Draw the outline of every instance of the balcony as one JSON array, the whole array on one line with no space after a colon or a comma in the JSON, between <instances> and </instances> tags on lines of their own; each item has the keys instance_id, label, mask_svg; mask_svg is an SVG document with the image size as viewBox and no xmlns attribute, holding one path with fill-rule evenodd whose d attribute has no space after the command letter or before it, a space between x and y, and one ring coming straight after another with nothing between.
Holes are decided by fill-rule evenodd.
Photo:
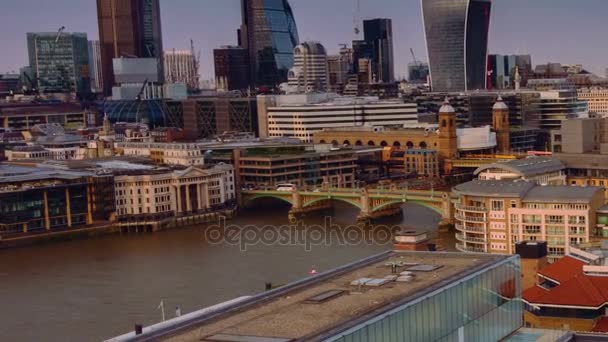
<instances>
[{"instance_id":1,"label":"balcony","mask_svg":"<svg viewBox=\"0 0 608 342\"><path fill-rule=\"evenodd\" d=\"M484 207L472 206L467 206L459 204L456 204L455 207L458 210L466 212L485 213L489 212L488 211L488 209Z\"/></svg>"},{"instance_id":2,"label":"balcony","mask_svg":"<svg viewBox=\"0 0 608 342\"><path fill-rule=\"evenodd\" d=\"M456 219L461 221L478 222L486 222L486 220L484 217L468 216L463 215L459 214L456 214L455 217Z\"/></svg>"},{"instance_id":3,"label":"balcony","mask_svg":"<svg viewBox=\"0 0 608 342\"><path fill-rule=\"evenodd\" d=\"M456 245L456 249L462 252L469 253L486 253L485 249L481 248L478 248L467 246L464 244L457 243Z\"/></svg>"},{"instance_id":4,"label":"balcony","mask_svg":"<svg viewBox=\"0 0 608 342\"><path fill-rule=\"evenodd\" d=\"M480 227L476 227L466 226L461 224L457 224L455 225L457 230L467 232L484 233L485 235L486 231L484 228Z\"/></svg>"},{"instance_id":5,"label":"balcony","mask_svg":"<svg viewBox=\"0 0 608 342\"><path fill-rule=\"evenodd\" d=\"M486 239L482 238L478 238L474 237L466 236L463 234L457 233L456 235L456 239L460 241L465 242L479 244L486 244Z\"/></svg>"}]
</instances>

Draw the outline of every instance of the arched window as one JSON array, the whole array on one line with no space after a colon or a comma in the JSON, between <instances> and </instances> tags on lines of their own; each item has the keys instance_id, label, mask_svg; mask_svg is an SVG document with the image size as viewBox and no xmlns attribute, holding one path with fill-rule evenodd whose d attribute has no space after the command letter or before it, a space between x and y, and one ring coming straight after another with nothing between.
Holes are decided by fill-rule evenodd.
<instances>
[{"instance_id":1,"label":"arched window","mask_svg":"<svg viewBox=\"0 0 608 342\"><path fill-rule=\"evenodd\" d=\"M381 144L382 147L384 147L388 146L388 143L386 141L382 141Z\"/></svg>"},{"instance_id":2,"label":"arched window","mask_svg":"<svg viewBox=\"0 0 608 342\"><path fill-rule=\"evenodd\" d=\"M406 144L406 146L408 149L412 149L414 147L414 143L410 141L409 140Z\"/></svg>"},{"instance_id":3,"label":"arched window","mask_svg":"<svg viewBox=\"0 0 608 342\"><path fill-rule=\"evenodd\" d=\"M368 146L375 146L375 142L370 140L369 142L368 140Z\"/></svg>"},{"instance_id":4,"label":"arched window","mask_svg":"<svg viewBox=\"0 0 608 342\"><path fill-rule=\"evenodd\" d=\"M333 139L331 143L333 146L337 146L339 144L338 141L334 140Z\"/></svg>"},{"instance_id":5,"label":"arched window","mask_svg":"<svg viewBox=\"0 0 608 342\"><path fill-rule=\"evenodd\" d=\"M344 146L350 146L351 144L349 140L345 140L343 143Z\"/></svg>"},{"instance_id":6,"label":"arched window","mask_svg":"<svg viewBox=\"0 0 608 342\"><path fill-rule=\"evenodd\" d=\"M401 147L401 146L400 142L396 141L393 143L394 148L395 147Z\"/></svg>"},{"instance_id":7,"label":"arched window","mask_svg":"<svg viewBox=\"0 0 608 342\"><path fill-rule=\"evenodd\" d=\"M357 140L355 144L357 146L362 146L363 144L364 143L360 140Z\"/></svg>"},{"instance_id":8,"label":"arched window","mask_svg":"<svg viewBox=\"0 0 608 342\"><path fill-rule=\"evenodd\" d=\"M324 140L320 140L320 144L326 144L326 141Z\"/></svg>"},{"instance_id":9,"label":"arched window","mask_svg":"<svg viewBox=\"0 0 608 342\"><path fill-rule=\"evenodd\" d=\"M423 141L421 143L420 141L419 147L423 149L426 149L427 147L427 143Z\"/></svg>"},{"instance_id":10,"label":"arched window","mask_svg":"<svg viewBox=\"0 0 608 342\"><path fill-rule=\"evenodd\" d=\"M445 119L443 120L442 121L441 126L444 127L448 126L447 125L447 121Z\"/></svg>"}]
</instances>

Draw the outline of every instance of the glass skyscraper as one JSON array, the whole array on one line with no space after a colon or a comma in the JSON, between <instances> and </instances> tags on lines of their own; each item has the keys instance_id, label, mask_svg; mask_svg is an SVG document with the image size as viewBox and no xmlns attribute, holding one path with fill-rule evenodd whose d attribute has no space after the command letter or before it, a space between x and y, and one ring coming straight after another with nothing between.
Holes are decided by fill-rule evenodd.
<instances>
[{"instance_id":1,"label":"glass skyscraper","mask_svg":"<svg viewBox=\"0 0 608 342\"><path fill-rule=\"evenodd\" d=\"M394 67L393 40L392 23L391 19L385 19L381 18L377 19L364 20L364 39L372 47L372 71L377 82L389 83L394 81Z\"/></svg>"},{"instance_id":2,"label":"glass skyscraper","mask_svg":"<svg viewBox=\"0 0 608 342\"><path fill-rule=\"evenodd\" d=\"M243 23L240 30L239 42L242 47L248 49L251 79L254 85L272 87L287 81L287 72L293 67L294 61L293 49L299 44L297 27L291 6L287 0L242 0L242 11Z\"/></svg>"},{"instance_id":3,"label":"glass skyscraper","mask_svg":"<svg viewBox=\"0 0 608 342\"><path fill-rule=\"evenodd\" d=\"M70 33L42 32L40 33L27 33L29 64L34 74L37 81L39 90L43 92L67 91L86 92L90 92L89 58L88 53L88 41L86 33Z\"/></svg>"},{"instance_id":4,"label":"glass skyscraper","mask_svg":"<svg viewBox=\"0 0 608 342\"><path fill-rule=\"evenodd\" d=\"M432 90L441 92L486 89L487 73L487 52L491 7L491 0L421 0L430 68Z\"/></svg>"},{"instance_id":5,"label":"glass skyscraper","mask_svg":"<svg viewBox=\"0 0 608 342\"><path fill-rule=\"evenodd\" d=\"M112 88L115 84L112 59L121 57L162 58L162 36L159 0L97 0L97 9L101 50L104 94L110 96ZM159 75L162 79L162 63L159 63Z\"/></svg>"}]
</instances>

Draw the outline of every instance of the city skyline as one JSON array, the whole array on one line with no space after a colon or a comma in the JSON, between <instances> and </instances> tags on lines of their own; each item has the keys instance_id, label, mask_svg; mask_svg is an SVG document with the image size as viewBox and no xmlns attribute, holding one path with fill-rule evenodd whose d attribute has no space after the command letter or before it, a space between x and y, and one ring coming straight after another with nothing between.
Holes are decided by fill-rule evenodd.
<instances>
[{"instance_id":1,"label":"city skyline","mask_svg":"<svg viewBox=\"0 0 608 342\"><path fill-rule=\"evenodd\" d=\"M603 20L602 15L608 8L608 3L601 0L584 0L585 5L567 0L538 0L531 3L526 0L494 0L490 37L489 53L510 54L531 54L534 65L548 62L579 63L598 75L603 75L606 64L603 59L608 53L608 48L597 43L608 30L608 25ZM199 0L179 0L170 2L161 0L163 35L166 49L188 49L192 37L197 50L201 50L201 75L203 79L213 79L213 49L222 45L237 45L237 29L241 23L240 0L224 1L212 8ZM67 32L86 32L91 40L98 39L95 1L65 0L61 6L40 0L24 0L18 3L13 3L0 14L2 25L0 32L0 41L4 42L11 53L0 60L0 73L15 71L27 64L26 32L54 31L65 25ZM311 40L322 42L330 54L337 53L340 43L349 43L356 38L353 32L355 13L353 0L338 0L327 3L321 0L291 0L302 41ZM419 61L427 61L420 5L420 0L382 0L383 7L376 1L362 0L360 20L379 17L393 18L395 53L395 75L397 79L407 75L407 64L413 61L408 48L413 48ZM318 23L332 22L332 30ZM571 18L586 18L573 25ZM542 21L543 18L551 18L551 22ZM31 8L39 9L34 13Z\"/></svg>"}]
</instances>

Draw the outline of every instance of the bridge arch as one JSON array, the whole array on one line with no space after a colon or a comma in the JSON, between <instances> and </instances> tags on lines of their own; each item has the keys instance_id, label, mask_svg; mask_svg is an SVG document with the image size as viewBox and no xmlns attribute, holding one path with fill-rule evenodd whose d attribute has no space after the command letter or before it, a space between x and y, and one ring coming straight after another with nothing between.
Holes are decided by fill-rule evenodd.
<instances>
[{"instance_id":1,"label":"bridge arch","mask_svg":"<svg viewBox=\"0 0 608 342\"><path fill-rule=\"evenodd\" d=\"M259 194L252 197L246 199L246 203L251 203L257 200L265 198L270 198L279 200L290 205L294 205L293 204L291 200L291 193L288 194L290 194L290 198L289 199L286 197L274 194L269 193L267 194Z\"/></svg>"},{"instance_id":2,"label":"bridge arch","mask_svg":"<svg viewBox=\"0 0 608 342\"><path fill-rule=\"evenodd\" d=\"M373 208L372 207L372 212L375 212L391 206L393 205L400 204L412 203L418 205L419 205L432 210L437 213L443 217L444 212L443 214L442 208L435 206L432 205L422 201L414 200L406 200L405 202L402 200L392 200L394 201L389 201L381 204Z\"/></svg>"},{"instance_id":3,"label":"bridge arch","mask_svg":"<svg viewBox=\"0 0 608 342\"><path fill-rule=\"evenodd\" d=\"M359 209L361 209L361 203L355 200L339 197L334 197L330 196L329 198L327 197L321 197L313 199L309 201L304 202L302 207L305 208L312 206L320 202L327 201L338 201L342 202L347 203Z\"/></svg>"}]
</instances>

